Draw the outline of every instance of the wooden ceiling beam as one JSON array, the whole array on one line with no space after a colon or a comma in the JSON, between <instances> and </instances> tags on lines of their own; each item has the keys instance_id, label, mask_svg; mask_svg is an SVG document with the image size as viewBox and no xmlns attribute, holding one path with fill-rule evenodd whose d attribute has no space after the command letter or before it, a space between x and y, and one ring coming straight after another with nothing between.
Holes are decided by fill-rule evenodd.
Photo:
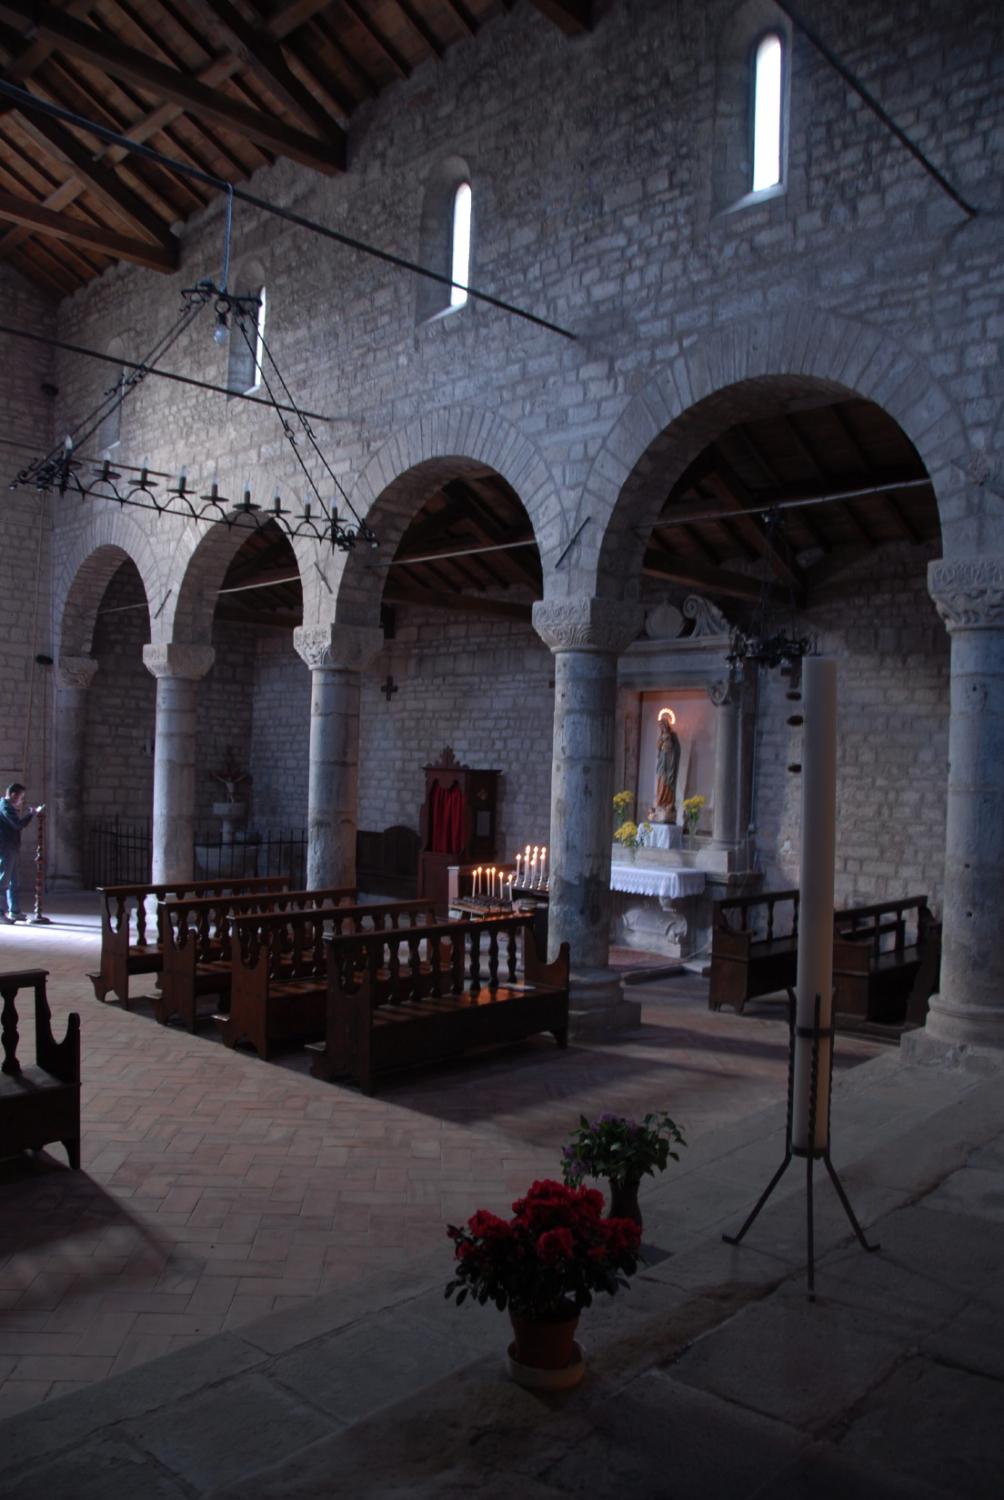
<instances>
[{"instance_id":1,"label":"wooden ceiling beam","mask_svg":"<svg viewBox=\"0 0 1004 1500\"><path fill-rule=\"evenodd\" d=\"M410 0L394 0L397 9L401 11L412 28L439 59L445 57L445 49L428 24L412 4Z\"/></svg>"},{"instance_id":2,"label":"wooden ceiling beam","mask_svg":"<svg viewBox=\"0 0 1004 1500\"><path fill-rule=\"evenodd\" d=\"M229 0L203 0L229 44L250 72L310 128L314 129L337 149L342 149L344 142L343 133L302 82L290 70L277 44L268 38L263 29L250 24Z\"/></svg>"},{"instance_id":3,"label":"wooden ceiling beam","mask_svg":"<svg viewBox=\"0 0 1004 1500\"><path fill-rule=\"evenodd\" d=\"M531 2L544 16L555 24L568 36L576 36L591 31L594 23L594 11L593 0L531 0Z\"/></svg>"},{"instance_id":4,"label":"wooden ceiling beam","mask_svg":"<svg viewBox=\"0 0 1004 1500\"><path fill-rule=\"evenodd\" d=\"M650 547L645 554L642 569L643 575L686 585L692 585L711 594L759 602L762 592L761 580L717 568L713 568L680 558L660 549ZM781 601L781 594L772 588L771 595Z\"/></svg>"},{"instance_id":5,"label":"wooden ceiling beam","mask_svg":"<svg viewBox=\"0 0 1004 1500\"><path fill-rule=\"evenodd\" d=\"M454 592L441 592L413 585L390 581L385 588L382 603L390 605L403 605L496 618L512 619L530 623L532 619L532 606Z\"/></svg>"},{"instance_id":6,"label":"wooden ceiling beam","mask_svg":"<svg viewBox=\"0 0 1004 1500\"><path fill-rule=\"evenodd\" d=\"M727 508L730 519L734 519L760 555L766 559L777 576L800 595L803 588L803 582L800 574L784 551L772 540L759 516L750 512L753 507L763 509L763 502L756 499L746 487L724 457L718 454L713 471L707 474L703 482Z\"/></svg>"},{"instance_id":7,"label":"wooden ceiling beam","mask_svg":"<svg viewBox=\"0 0 1004 1500\"><path fill-rule=\"evenodd\" d=\"M0 192L0 219L26 226L47 236L78 243L108 255L163 272L177 270L179 259L177 242L169 248L125 237L64 214L56 213L5 192Z\"/></svg>"},{"instance_id":8,"label":"wooden ceiling beam","mask_svg":"<svg viewBox=\"0 0 1004 1500\"><path fill-rule=\"evenodd\" d=\"M401 78L406 79L410 77L412 70L408 62L392 43L376 27L356 0L342 0L343 7L355 20L360 27L370 38L378 49L387 59Z\"/></svg>"},{"instance_id":9,"label":"wooden ceiling beam","mask_svg":"<svg viewBox=\"0 0 1004 1500\"><path fill-rule=\"evenodd\" d=\"M93 158L75 136L59 122L42 114L30 116L18 113L22 128L46 151L53 150L67 161L84 189L93 192L115 216L142 232L163 249L168 249L173 239L161 218L109 168ZM47 199L44 206L49 209L58 207Z\"/></svg>"},{"instance_id":10,"label":"wooden ceiling beam","mask_svg":"<svg viewBox=\"0 0 1004 1500\"><path fill-rule=\"evenodd\" d=\"M281 40L327 5L330 0L288 0L287 4L281 5L265 24L266 33L275 41ZM181 116L185 111L177 104L162 104L145 114L121 133L138 144L142 144ZM41 206L56 211L65 208L90 186L78 176L68 180L47 196ZM198 74L199 81L212 87L231 77L240 67L239 59L233 54L227 54L224 58L216 59ZM30 232L25 226L18 226L7 231L0 240L0 259L8 258L29 238ZM129 155L125 147L109 145L102 148L97 160L115 165ZM114 173L108 173L115 180Z\"/></svg>"},{"instance_id":11,"label":"wooden ceiling beam","mask_svg":"<svg viewBox=\"0 0 1004 1500\"><path fill-rule=\"evenodd\" d=\"M468 35L472 37L476 35L480 26L477 19L462 0L446 0L447 7L456 17ZM506 8L512 8L507 3Z\"/></svg>"},{"instance_id":12,"label":"wooden ceiling beam","mask_svg":"<svg viewBox=\"0 0 1004 1500\"><path fill-rule=\"evenodd\" d=\"M331 129L338 132L339 142L323 141L243 104L89 26L81 24L40 0L0 0L0 16L29 24L35 33L65 55L72 55L124 81L130 82L198 117L208 119L276 153L329 174L345 168L345 134L331 121Z\"/></svg>"}]
</instances>

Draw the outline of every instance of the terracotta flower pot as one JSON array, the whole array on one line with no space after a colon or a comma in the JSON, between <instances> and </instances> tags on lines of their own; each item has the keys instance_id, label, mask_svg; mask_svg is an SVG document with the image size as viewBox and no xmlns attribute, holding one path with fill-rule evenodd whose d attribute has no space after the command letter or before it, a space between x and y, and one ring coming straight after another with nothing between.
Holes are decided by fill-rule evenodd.
<instances>
[{"instance_id":1,"label":"terracotta flower pot","mask_svg":"<svg viewBox=\"0 0 1004 1500\"><path fill-rule=\"evenodd\" d=\"M510 1318L514 1335L512 1358L521 1365L540 1370L564 1370L574 1362L576 1350L575 1334L579 1320L579 1312L568 1303L568 1311L550 1319L530 1319L519 1316L510 1309Z\"/></svg>"}]
</instances>

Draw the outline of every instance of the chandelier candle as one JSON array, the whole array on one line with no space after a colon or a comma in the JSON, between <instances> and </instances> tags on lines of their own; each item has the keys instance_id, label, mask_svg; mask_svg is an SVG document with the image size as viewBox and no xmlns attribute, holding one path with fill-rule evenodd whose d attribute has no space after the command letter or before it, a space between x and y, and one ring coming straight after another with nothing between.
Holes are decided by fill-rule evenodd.
<instances>
[{"instance_id":1,"label":"chandelier candle","mask_svg":"<svg viewBox=\"0 0 1004 1500\"><path fill-rule=\"evenodd\" d=\"M796 1016L798 1030L812 1029L816 1024L816 996L820 998L818 1025L825 1032L832 1024L832 987L836 780L836 661L827 658L805 657L802 669L803 716L800 907L797 957ZM808 1153L811 1134L813 1154L821 1155L828 1145L831 1036L820 1038L814 1130L810 1129L810 1079L813 1037L796 1034L795 1045L792 1145L797 1152Z\"/></svg>"}]
</instances>

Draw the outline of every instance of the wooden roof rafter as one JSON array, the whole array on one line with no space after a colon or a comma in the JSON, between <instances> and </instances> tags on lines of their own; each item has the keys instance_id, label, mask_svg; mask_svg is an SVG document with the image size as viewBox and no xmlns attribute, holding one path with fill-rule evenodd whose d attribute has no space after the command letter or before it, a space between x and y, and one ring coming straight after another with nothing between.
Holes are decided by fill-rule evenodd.
<instances>
[{"instance_id":1,"label":"wooden roof rafter","mask_svg":"<svg viewBox=\"0 0 1004 1500\"><path fill-rule=\"evenodd\" d=\"M328 174L345 168L345 134L332 121L332 131L338 131L337 140L323 140L240 102L200 81L67 15L41 0L0 0L0 17L26 23L57 51L90 63L124 81L131 82L156 97L179 105L186 111L220 125L273 151Z\"/></svg>"}]
</instances>

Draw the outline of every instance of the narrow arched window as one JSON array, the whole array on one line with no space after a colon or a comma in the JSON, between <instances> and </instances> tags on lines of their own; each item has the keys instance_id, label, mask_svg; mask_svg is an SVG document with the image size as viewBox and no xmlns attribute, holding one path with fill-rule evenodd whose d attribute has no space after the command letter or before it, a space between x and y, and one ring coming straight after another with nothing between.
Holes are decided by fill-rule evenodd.
<instances>
[{"instance_id":1,"label":"narrow arched window","mask_svg":"<svg viewBox=\"0 0 1004 1500\"><path fill-rule=\"evenodd\" d=\"M752 154L753 158L752 190L756 192L779 184L781 179L782 92L783 50L781 37L775 32L761 37L753 56Z\"/></svg>"},{"instance_id":2,"label":"narrow arched window","mask_svg":"<svg viewBox=\"0 0 1004 1500\"><path fill-rule=\"evenodd\" d=\"M468 292L470 260L472 192L469 182L461 182L456 190L453 203L452 243L450 276L453 283L450 293L450 306L455 308L464 305L468 299Z\"/></svg>"}]
</instances>

